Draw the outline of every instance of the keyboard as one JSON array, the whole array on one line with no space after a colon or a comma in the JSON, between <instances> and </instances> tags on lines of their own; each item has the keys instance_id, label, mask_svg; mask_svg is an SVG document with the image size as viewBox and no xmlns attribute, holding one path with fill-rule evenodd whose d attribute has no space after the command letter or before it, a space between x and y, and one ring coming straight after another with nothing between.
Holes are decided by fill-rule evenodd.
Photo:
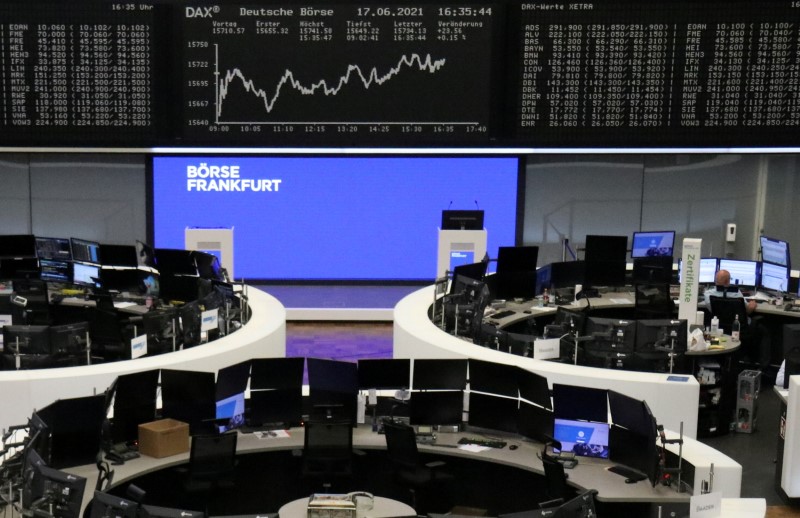
<instances>
[{"instance_id":1,"label":"keyboard","mask_svg":"<svg viewBox=\"0 0 800 518\"><path fill-rule=\"evenodd\" d=\"M517 312L510 310L504 310L506 311L501 311L488 316L490 317L488 318L495 319L502 319L515 314Z\"/></svg>"},{"instance_id":2,"label":"keyboard","mask_svg":"<svg viewBox=\"0 0 800 518\"><path fill-rule=\"evenodd\" d=\"M500 449L505 447L507 443L503 441L463 437L457 442L460 444L472 444L487 447Z\"/></svg>"},{"instance_id":3,"label":"keyboard","mask_svg":"<svg viewBox=\"0 0 800 518\"><path fill-rule=\"evenodd\" d=\"M632 480L638 481L647 479L647 477L639 472L623 466L618 465L614 465L607 470L611 472Z\"/></svg>"}]
</instances>

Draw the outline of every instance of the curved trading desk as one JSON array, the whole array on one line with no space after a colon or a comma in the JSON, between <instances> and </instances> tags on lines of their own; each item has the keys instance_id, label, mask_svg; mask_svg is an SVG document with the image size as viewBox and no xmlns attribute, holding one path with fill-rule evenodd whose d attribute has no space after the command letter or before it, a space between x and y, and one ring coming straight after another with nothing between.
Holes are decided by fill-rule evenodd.
<instances>
[{"instance_id":1,"label":"curved trading desk","mask_svg":"<svg viewBox=\"0 0 800 518\"><path fill-rule=\"evenodd\" d=\"M653 487L647 481L631 484L625 483L625 478L607 471L614 464L608 460L592 458L580 458L579 464L569 471L568 483L579 489L597 489L599 501L614 503L655 503L686 502L689 497L689 493L678 493L674 489L660 485ZM507 446L500 449L491 449L476 453L452 447L444 447L420 444L419 448L422 452L468 460L494 463L531 473L543 474L542 464L537 454L541 451L541 444L521 440L518 436L502 437L510 444L516 444L519 448L513 451ZM741 466L719 452L692 439L686 439L683 450L685 461L695 466L693 490L698 494L702 480L708 480L708 470L704 463L713 462L715 467L714 484L715 491L721 491L724 498L738 498L740 493ZM140 476L188 462L188 453L158 459L144 456L115 467L114 486L126 485ZM290 429L288 438L259 439L253 434L240 434L238 438L238 454L302 450L304 441L304 430L300 428ZM354 430L353 447L364 450L386 450L385 436L373 432L370 426L360 425ZM65 470L88 479L82 508L89 504L97 477L97 469L93 464ZM456 445L461 436L475 436L474 432L454 434L440 434L436 442ZM274 512L276 509L265 509L258 512ZM669 431L667 437L675 437Z\"/></svg>"},{"instance_id":2,"label":"curved trading desk","mask_svg":"<svg viewBox=\"0 0 800 518\"><path fill-rule=\"evenodd\" d=\"M694 439L697 435L699 397L700 385L693 376L614 370L558 363L517 356L476 345L446 333L431 322L427 315L433 300L433 286L416 291L401 300L396 306L394 312L394 358L472 358L518 366L546 377L551 385L557 383L614 390L647 402L658 422L670 430L679 430L682 422L685 436ZM518 313L516 317L507 317L520 319L555 312L555 308L533 308L530 315ZM615 304L614 298L606 299L605 308ZM592 307L601 307L592 298ZM626 294L617 294L623 302Z\"/></svg>"},{"instance_id":3,"label":"curved trading desk","mask_svg":"<svg viewBox=\"0 0 800 518\"><path fill-rule=\"evenodd\" d=\"M159 368L215 372L221 368L254 358L284 357L286 349L286 310L278 300L259 289L251 288L248 292L251 317L247 324L235 332L214 341L184 350L137 359L93 365L48 369L9 371L0 371L0 428L26 423L34 409L43 407L58 399L87 396L105 391L119 375Z\"/></svg>"}]
</instances>

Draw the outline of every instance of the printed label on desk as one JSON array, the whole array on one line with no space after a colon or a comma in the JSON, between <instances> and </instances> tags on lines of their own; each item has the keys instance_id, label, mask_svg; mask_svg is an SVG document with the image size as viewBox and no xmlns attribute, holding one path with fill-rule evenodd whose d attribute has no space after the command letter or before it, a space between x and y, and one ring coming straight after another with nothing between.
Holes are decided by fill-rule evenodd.
<instances>
[{"instance_id":1,"label":"printed label on desk","mask_svg":"<svg viewBox=\"0 0 800 518\"><path fill-rule=\"evenodd\" d=\"M147 354L147 335L145 334L131 339L131 358L135 359Z\"/></svg>"},{"instance_id":2,"label":"printed label on desk","mask_svg":"<svg viewBox=\"0 0 800 518\"><path fill-rule=\"evenodd\" d=\"M201 315L201 331L207 331L219 328L218 317L218 308L210 310L203 311Z\"/></svg>"},{"instance_id":3,"label":"printed label on desk","mask_svg":"<svg viewBox=\"0 0 800 518\"><path fill-rule=\"evenodd\" d=\"M533 358L539 360L544 360L558 358L560 357L560 338L553 338L551 339L536 339L533 344Z\"/></svg>"},{"instance_id":4,"label":"printed label on desk","mask_svg":"<svg viewBox=\"0 0 800 518\"><path fill-rule=\"evenodd\" d=\"M692 496L690 500L690 518L715 518L721 516L721 504L722 494L718 492L707 494Z\"/></svg>"},{"instance_id":5,"label":"printed label on desk","mask_svg":"<svg viewBox=\"0 0 800 518\"><path fill-rule=\"evenodd\" d=\"M688 376L679 376L671 375L667 377L667 381L680 382L686 382L690 379L689 378Z\"/></svg>"}]
</instances>

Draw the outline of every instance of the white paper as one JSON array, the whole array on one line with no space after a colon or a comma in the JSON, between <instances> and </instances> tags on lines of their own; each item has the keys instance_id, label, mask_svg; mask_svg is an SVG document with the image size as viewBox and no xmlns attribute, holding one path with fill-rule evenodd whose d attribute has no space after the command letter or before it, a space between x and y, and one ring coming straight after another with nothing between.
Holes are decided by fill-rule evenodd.
<instances>
[{"instance_id":1,"label":"white paper","mask_svg":"<svg viewBox=\"0 0 800 518\"><path fill-rule=\"evenodd\" d=\"M690 518L715 518L721 516L721 505L722 495L719 491L714 493L704 494L692 496L690 500Z\"/></svg>"},{"instance_id":2,"label":"white paper","mask_svg":"<svg viewBox=\"0 0 800 518\"><path fill-rule=\"evenodd\" d=\"M145 334L131 339L131 358L134 359L138 358L147 354L147 335Z\"/></svg>"},{"instance_id":3,"label":"white paper","mask_svg":"<svg viewBox=\"0 0 800 518\"><path fill-rule=\"evenodd\" d=\"M459 445L458 449L462 450L476 453L485 451L491 449L490 447L478 445L479 444L462 444L464 445Z\"/></svg>"},{"instance_id":4,"label":"white paper","mask_svg":"<svg viewBox=\"0 0 800 518\"><path fill-rule=\"evenodd\" d=\"M203 311L201 315L201 332L207 331L219 328L218 315L218 308L216 308L211 310Z\"/></svg>"},{"instance_id":5,"label":"white paper","mask_svg":"<svg viewBox=\"0 0 800 518\"><path fill-rule=\"evenodd\" d=\"M533 359L544 360L551 359L560 357L560 338L552 338L550 339L536 339L533 344Z\"/></svg>"}]
</instances>

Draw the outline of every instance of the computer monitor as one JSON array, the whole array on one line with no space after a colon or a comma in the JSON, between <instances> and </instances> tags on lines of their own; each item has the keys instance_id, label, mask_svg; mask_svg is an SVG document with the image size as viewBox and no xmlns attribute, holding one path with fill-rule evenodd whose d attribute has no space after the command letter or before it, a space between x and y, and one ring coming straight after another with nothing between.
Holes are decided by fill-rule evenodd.
<instances>
[{"instance_id":1,"label":"computer monitor","mask_svg":"<svg viewBox=\"0 0 800 518\"><path fill-rule=\"evenodd\" d=\"M206 279L224 281L225 279L218 256L210 253L198 251L193 251L192 253L195 263L197 269L197 273L201 278Z\"/></svg>"},{"instance_id":2,"label":"computer monitor","mask_svg":"<svg viewBox=\"0 0 800 518\"><path fill-rule=\"evenodd\" d=\"M243 425L245 420L245 393L249 380L250 360L219 369L217 374L215 394L217 420L228 419L229 423L224 429L232 429Z\"/></svg>"},{"instance_id":3,"label":"computer monitor","mask_svg":"<svg viewBox=\"0 0 800 518\"><path fill-rule=\"evenodd\" d=\"M652 435L655 431L655 421L648 407L645 402L615 391L609 389L608 394L609 406L611 421L614 425L622 427L642 435Z\"/></svg>"},{"instance_id":4,"label":"computer monitor","mask_svg":"<svg viewBox=\"0 0 800 518\"><path fill-rule=\"evenodd\" d=\"M49 337L49 330L48 326L38 325L5 325L2 329L3 334L4 354L9 354L18 349L19 354L34 355L47 355L51 354L51 349Z\"/></svg>"},{"instance_id":5,"label":"computer monitor","mask_svg":"<svg viewBox=\"0 0 800 518\"><path fill-rule=\"evenodd\" d=\"M95 490L93 499L90 504L90 510L89 518L138 518L139 506L137 502L108 493Z\"/></svg>"},{"instance_id":6,"label":"computer monitor","mask_svg":"<svg viewBox=\"0 0 800 518\"><path fill-rule=\"evenodd\" d=\"M762 289L783 293L788 291L789 271L787 267L769 263L763 262L761 266L760 285Z\"/></svg>"},{"instance_id":7,"label":"computer monitor","mask_svg":"<svg viewBox=\"0 0 800 518\"><path fill-rule=\"evenodd\" d=\"M358 381L359 389L408 389L410 386L410 359L360 359L358 362Z\"/></svg>"},{"instance_id":8,"label":"computer monitor","mask_svg":"<svg viewBox=\"0 0 800 518\"><path fill-rule=\"evenodd\" d=\"M155 263L156 267L162 275L168 274L197 276L197 269L192 251L179 249L173 249L155 248Z\"/></svg>"},{"instance_id":9,"label":"computer monitor","mask_svg":"<svg viewBox=\"0 0 800 518\"><path fill-rule=\"evenodd\" d=\"M247 418L248 423L253 426L280 429L285 429L297 426L302 422L302 390L299 386L295 388L267 389L250 390L250 409Z\"/></svg>"},{"instance_id":10,"label":"computer monitor","mask_svg":"<svg viewBox=\"0 0 800 518\"><path fill-rule=\"evenodd\" d=\"M26 447L26 451L34 450L45 463L50 460L50 432L49 428L37 411L34 411L31 416L28 422L28 443Z\"/></svg>"},{"instance_id":11,"label":"computer monitor","mask_svg":"<svg viewBox=\"0 0 800 518\"><path fill-rule=\"evenodd\" d=\"M785 267L790 268L791 264L789 247L789 243L785 241L765 236L760 236L761 256L763 262Z\"/></svg>"},{"instance_id":12,"label":"computer monitor","mask_svg":"<svg viewBox=\"0 0 800 518\"><path fill-rule=\"evenodd\" d=\"M82 286L95 287L97 286L97 280L100 279L100 268L98 265L89 263L73 261L72 281L74 284Z\"/></svg>"},{"instance_id":13,"label":"computer monitor","mask_svg":"<svg viewBox=\"0 0 800 518\"><path fill-rule=\"evenodd\" d=\"M87 341L87 336L89 329L89 322L78 322L76 323L59 325L49 327L49 333L50 347L53 354L60 355L80 355L85 354Z\"/></svg>"},{"instance_id":14,"label":"computer monitor","mask_svg":"<svg viewBox=\"0 0 800 518\"><path fill-rule=\"evenodd\" d=\"M60 399L37 412L46 425L49 432L49 455L48 464L52 467L57 469L94 463L101 440L101 429L106 417L105 394L74 398Z\"/></svg>"},{"instance_id":15,"label":"computer monitor","mask_svg":"<svg viewBox=\"0 0 800 518\"><path fill-rule=\"evenodd\" d=\"M484 210L442 210L441 230L482 230L484 226Z\"/></svg>"},{"instance_id":16,"label":"computer monitor","mask_svg":"<svg viewBox=\"0 0 800 518\"><path fill-rule=\"evenodd\" d=\"M550 392L547 379L543 376L533 372L518 367L516 378L518 383L520 398L546 409L552 409L552 404Z\"/></svg>"},{"instance_id":17,"label":"computer monitor","mask_svg":"<svg viewBox=\"0 0 800 518\"><path fill-rule=\"evenodd\" d=\"M68 261L44 259L39 259L40 275L40 279L47 282L63 283L66 284L72 281L72 272L71 263Z\"/></svg>"},{"instance_id":18,"label":"computer monitor","mask_svg":"<svg viewBox=\"0 0 800 518\"><path fill-rule=\"evenodd\" d=\"M703 284L714 284L715 282L716 274L719 268L718 258L701 258L700 263L700 273L698 277L698 283Z\"/></svg>"},{"instance_id":19,"label":"computer monitor","mask_svg":"<svg viewBox=\"0 0 800 518\"><path fill-rule=\"evenodd\" d=\"M469 401L468 424L473 427L495 430L511 433L518 433L517 418L519 403L517 398L511 398L501 397L473 392L469 392Z\"/></svg>"},{"instance_id":20,"label":"computer monitor","mask_svg":"<svg viewBox=\"0 0 800 518\"><path fill-rule=\"evenodd\" d=\"M624 353L633 353L636 341L636 321L615 319L598 317L589 317L585 326L585 335L592 337L592 341L586 344L591 344L591 348L601 351Z\"/></svg>"},{"instance_id":21,"label":"computer monitor","mask_svg":"<svg viewBox=\"0 0 800 518\"><path fill-rule=\"evenodd\" d=\"M608 417L607 391L603 389L560 384L553 384L553 402L555 417L566 420L580 420L607 423Z\"/></svg>"},{"instance_id":22,"label":"computer monitor","mask_svg":"<svg viewBox=\"0 0 800 518\"><path fill-rule=\"evenodd\" d=\"M70 238L72 258L75 261L86 263L90 263L98 265L102 264L100 253L100 245L98 242L90 241L72 237L74 238Z\"/></svg>"},{"instance_id":23,"label":"computer monitor","mask_svg":"<svg viewBox=\"0 0 800 518\"><path fill-rule=\"evenodd\" d=\"M587 317L587 313L582 311L577 311L568 309L562 306L558 306L552 323L545 326L544 334L546 338L556 338L568 334L573 334L580 337L584 334Z\"/></svg>"},{"instance_id":24,"label":"computer monitor","mask_svg":"<svg viewBox=\"0 0 800 518\"><path fill-rule=\"evenodd\" d=\"M138 266L152 268L156 268L154 248L148 244L138 240L135 243L137 255L137 262Z\"/></svg>"},{"instance_id":25,"label":"computer monitor","mask_svg":"<svg viewBox=\"0 0 800 518\"><path fill-rule=\"evenodd\" d=\"M462 277L476 281L483 281L487 270L488 262L479 261L480 262L456 266L453 270L452 279L450 286L449 294L454 294L458 292L456 287L460 277Z\"/></svg>"},{"instance_id":26,"label":"computer monitor","mask_svg":"<svg viewBox=\"0 0 800 518\"><path fill-rule=\"evenodd\" d=\"M204 512L200 511L190 511L182 509L163 507L148 505L142 505L141 507L140 518L203 518L206 516Z\"/></svg>"},{"instance_id":27,"label":"computer monitor","mask_svg":"<svg viewBox=\"0 0 800 518\"><path fill-rule=\"evenodd\" d=\"M204 429L204 423L214 419L216 414L216 406L215 395L216 391L215 376L213 372L186 371L166 369L161 369L161 378L162 417L171 418L188 423L190 427L190 433L195 434Z\"/></svg>"},{"instance_id":28,"label":"computer monitor","mask_svg":"<svg viewBox=\"0 0 800 518\"><path fill-rule=\"evenodd\" d=\"M341 413L341 417L349 419L355 424L356 412L356 399L358 392L358 383L357 364L352 362L313 358L307 358L308 380L310 401L312 406L322 406L339 407L336 411Z\"/></svg>"},{"instance_id":29,"label":"computer monitor","mask_svg":"<svg viewBox=\"0 0 800 518\"><path fill-rule=\"evenodd\" d=\"M758 263L755 261L727 259L719 259L719 270L726 270L730 272L731 281L730 285L754 287L758 285Z\"/></svg>"},{"instance_id":30,"label":"computer monitor","mask_svg":"<svg viewBox=\"0 0 800 518\"><path fill-rule=\"evenodd\" d=\"M562 419L556 417L554 421L554 438L561 443L561 452L571 452L578 456L604 458L609 458L609 426L607 422L596 422Z\"/></svg>"},{"instance_id":31,"label":"computer monitor","mask_svg":"<svg viewBox=\"0 0 800 518\"><path fill-rule=\"evenodd\" d=\"M675 231L651 231L647 232L633 232L631 257L635 258L654 257L659 256L672 257L675 237Z\"/></svg>"},{"instance_id":32,"label":"computer monitor","mask_svg":"<svg viewBox=\"0 0 800 518\"><path fill-rule=\"evenodd\" d=\"M671 284L673 276L673 258L670 256L651 256L649 257L635 258L633 261L633 280L634 284Z\"/></svg>"},{"instance_id":33,"label":"computer monitor","mask_svg":"<svg viewBox=\"0 0 800 518\"><path fill-rule=\"evenodd\" d=\"M159 370L152 370L118 376L114 385L114 416L112 430L112 439L114 443L125 443L138 441L138 425L154 421L156 412L156 398L159 375Z\"/></svg>"},{"instance_id":34,"label":"computer monitor","mask_svg":"<svg viewBox=\"0 0 800 518\"><path fill-rule=\"evenodd\" d=\"M589 287L604 286L621 286L625 284L627 245L627 236L617 236L587 235L585 245L585 272L584 285Z\"/></svg>"},{"instance_id":35,"label":"computer monitor","mask_svg":"<svg viewBox=\"0 0 800 518\"><path fill-rule=\"evenodd\" d=\"M135 269L138 265L138 257L136 247L132 245L99 244L99 257L102 257L102 266L130 267Z\"/></svg>"},{"instance_id":36,"label":"computer monitor","mask_svg":"<svg viewBox=\"0 0 800 518\"><path fill-rule=\"evenodd\" d=\"M463 421L463 391L455 390L451 391L413 392L410 399L410 424L415 425L460 425Z\"/></svg>"},{"instance_id":37,"label":"computer monitor","mask_svg":"<svg viewBox=\"0 0 800 518\"><path fill-rule=\"evenodd\" d=\"M63 261L70 261L72 258L70 240L65 238L58 238L36 237L36 252L39 259Z\"/></svg>"},{"instance_id":38,"label":"computer monitor","mask_svg":"<svg viewBox=\"0 0 800 518\"><path fill-rule=\"evenodd\" d=\"M542 294L544 289L557 290L563 288L572 288L584 282L585 274L585 261L568 261L564 262L556 262L545 265L537 270L537 280L536 295Z\"/></svg>"},{"instance_id":39,"label":"computer monitor","mask_svg":"<svg viewBox=\"0 0 800 518\"><path fill-rule=\"evenodd\" d=\"M54 518L81 518L81 506L86 483L86 478L61 471L41 464L33 468L31 479L22 482L30 488L30 500L26 508L36 514L36 510L47 514L51 513Z\"/></svg>"},{"instance_id":40,"label":"computer monitor","mask_svg":"<svg viewBox=\"0 0 800 518\"><path fill-rule=\"evenodd\" d=\"M467 360L453 359L418 359L413 361L413 375L412 386L414 390L464 390L466 387L467 373Z\"/></svg>"},{"instance_id":41,"label":"computer monitor","mask_svg":"<svg viewBox=\"0 0 800 518\"><path fill-rule=\"evenodd\" d=\"M4 259L25 258L37 258L36 238L32 235L0 235L0 258Z\"/></svg>"},{"instance_id":42,"label":"computer monitor","mask_svg":"<svg viewBox=\"0 0 800 518\"><path fill-rule=\"evenodd\" d=\"M40 276L40 269L39 260L35 258L0 258L0 279L38 279Z\"/></svg>"},{"instance_id":43,"label":"computer monitor","mask_svg":"<svg viewBox=\"0 0 800 518\"><path fill-rule=\"evenodd\" d=\"M290 357L286 358L258 358L251 360L251 379L250 384L251 390L256 389L291 389L302 387L305 363L305 358L301 357Z\"/></svg>"},{"instance_id":44,"label":"computer monitor","mask_svg":"<svg viewBox=\"0 0 800 518\"><path fill-rule=\"evenodd\" d=\"M199 305L196 301L192 301L181 306L178 311L181 324L181 337L184 348L192 347L198 345L201 340L201 310Z\"/></svg>"},{"instance_id":45,"label":"computer monitor","mask_svg":"<svg viewBox=\"0 0 800 518\"><path fill-rule=\"evenodd\" d=\"M21 479L23 483L21 495L22 504L23 508L29 508L33 501L32 495L33 487L31 483L41 466L47 466L47 461L36 449L28 447L23 450L22 457Z\"/></svg>"},{"instance_id":46,"label":"computer monitor","mask_svg":"<svg viewBox=\"0 0 800 518\"><path fill-rule=\"evenodd\" d=\"M510 365L474 359L469 359L469 376L470 390L516 398L519 392L518 385L518 367Z\"/></svg>"},{"instance_id":47,"label":"computer monitor","mask_svg":"<svg viewBox=\"0 0 800 518\"><path fill-rule=\"evenodd\" d=\"M611 425L609 432L609 459L616 464L621 464L639 472L648 479L654 487L657 481L659 458L656 436L655 421L651 425L652 430L645 433L641 433L616 425Z\"/></svg>"},{"instance_id":48,"label":"computer monitor","mask_svg":"<svg viewBox=\"0 0 800 518\"><path fill-rule=\"evenodd\" d=\"M524 401L520 401L518 412L517 430L519 434L525 437L544 443L553 437L554 419L553 412L545 408L529 404Z\"/></svg>"},{"instance_id":49,"label":"computer monitor","mask_svg":"<svg viewBox=\"0 0 800 518\"><path fill-rule=\"evenodd\" d=\"M538 256L538 246L520 246L516 247L499 247L495 277L495 299L512 299L516 298L531 299L535 297L537 278L536 271Z\"/></svg>"},{"instance_id":50,"label":"computer monitor","mask_svg":"<svg viewBox=\"0 0 800 518\"><path fill-rule=\"evenodd\" d=\"M687 330L688 326L686 320L661 319L644 319L636 321L636 344L635 348L636 352L661 352L670 353L668 352L680 353L685 352L687 347Z\"/></svg>"}]
</instances>

